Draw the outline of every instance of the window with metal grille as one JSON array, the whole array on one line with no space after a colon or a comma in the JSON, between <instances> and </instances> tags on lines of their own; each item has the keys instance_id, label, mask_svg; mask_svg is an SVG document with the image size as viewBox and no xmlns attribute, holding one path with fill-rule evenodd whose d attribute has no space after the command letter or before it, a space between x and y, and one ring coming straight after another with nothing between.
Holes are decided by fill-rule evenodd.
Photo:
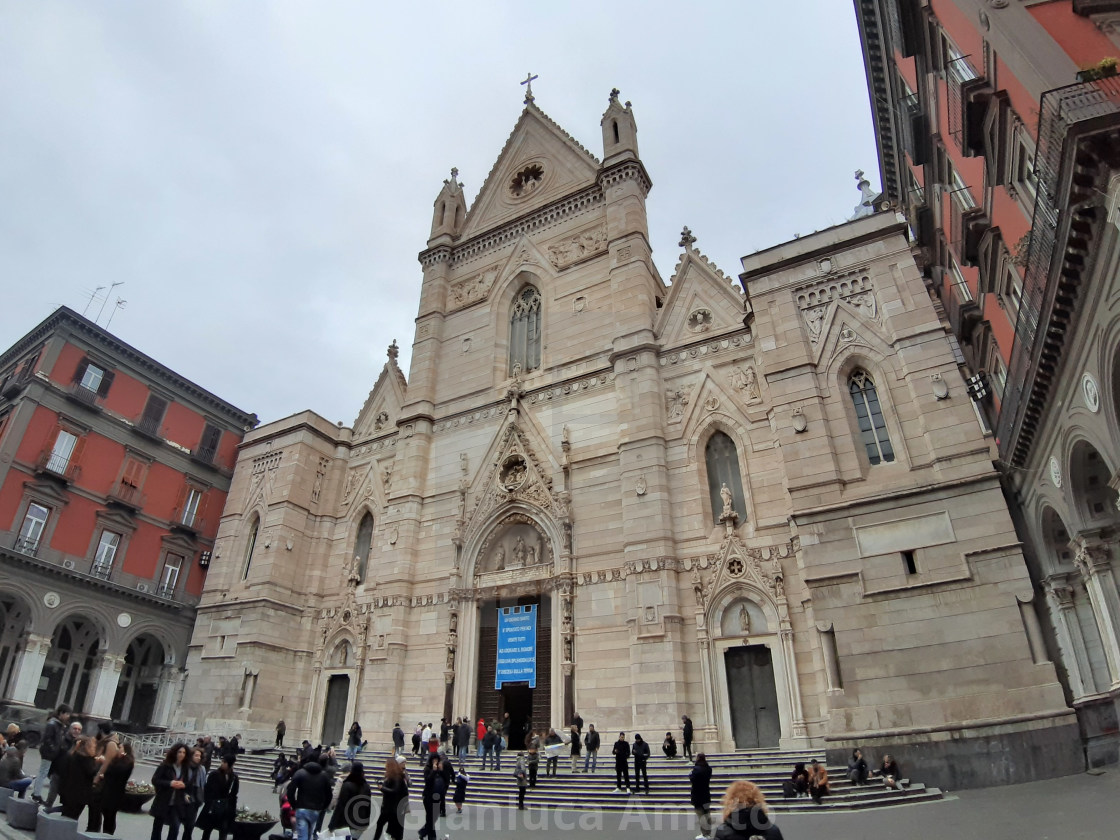
<instances>
[{"instance_id":1,"label":"window with metal grille","mask_svg":"<svg viewBox=\"0 0 1120 840\"><path fill-rule=\"evenodd\" d=\"M857 370L849 377L849 391L855 410L861 438L871 465L893 461L895 457L875 386L870 376L864 370Z\"/></svg>"},{"instance_id":2,"label":"window with metal grille","mask_svg":"<svg viewBox=\"0 0 1120 840\"><path fill-rule=\"evenodd\" d=\"M102 532L91 573L95 576L101 578L108 578L112 570L116 554L120 544L121 535L107 530Z\"/></svg>"},{"instance_id":3,"label":"window with metal grille","mask_svg":"<svg viewBox=\"0 0 1120 840\"><path fill-rule=\"evenodd\" d=\"M511 316L509 368L511 376L518 365L523 373L539 368L541 353L541 299L539 291L534 286L526 286L518 296L512 309Z\"/></svg>"},{"instance_id":4,"label":"window with metal grille","mask_svg":"<svg viewBox=\"0 0 1120 840\"><path fill-rule=\"evenodd\" d=\"M31 502L28 506L15 546L16 550L33 555L37 550L51 510L47 507Z\"/></svg>"}]
</instances>

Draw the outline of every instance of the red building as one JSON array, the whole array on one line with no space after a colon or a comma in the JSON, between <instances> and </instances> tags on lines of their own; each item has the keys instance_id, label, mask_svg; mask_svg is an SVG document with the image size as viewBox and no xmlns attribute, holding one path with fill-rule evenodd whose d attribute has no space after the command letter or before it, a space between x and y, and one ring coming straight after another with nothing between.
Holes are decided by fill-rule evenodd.
<instances>
[{"instance_id":1,"label":"red building","mask_svg":"<svg viewBox=\"0 0 1120 840\"><path fill-rule=\"evenodd\" d=\"M128 721L135 725L164 725L172 711L206 569L240 441L258 420L177 374L63 306L0 356L0 613L0 694L7 703L47 709L65 701L88 716Z\"/></svg>"},{"instance_id":2,"label":"red building","mask_svg":"<svg viewBox=\"0 0 1120 840\"><path fill-rule=\"evenodd\" d=\"M1070 706L1076 712L1090 765L1114 762L1120 757L1120 592L1116 566L1120 552L1120 307L1118 206L1120 202L1120 2L1116 0L855 0L876 132L884 195L907 215L928 286L960 344L966 375L996 443L1005 487L1032 569L1036 597L1022 608L1038 611L1049 631L1050 654L1059 662Z\"/></svg>"}]
</instances>

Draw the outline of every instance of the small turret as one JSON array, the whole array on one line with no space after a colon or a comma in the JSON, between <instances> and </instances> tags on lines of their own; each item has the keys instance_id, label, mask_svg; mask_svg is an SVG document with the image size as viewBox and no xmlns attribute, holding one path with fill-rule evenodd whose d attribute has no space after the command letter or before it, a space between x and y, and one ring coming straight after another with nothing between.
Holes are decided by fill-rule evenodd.
<instances>
[{"instance_id":1,"label":"small turret","mask_svg":"<svg viewBox=\"0 0 1120 840\"><path fill-rule=\"evenodd\" d=\"M451 178L444 180L443 187L435 200L431 233L428 243L430 247L438 237L445 236L456 237L462 228L467 210L464 195L462 190L463 184L457 181L458 172L457 168L451 168Z\"/></svg>"},{"instance_id":2,"label":"small turret","mask_svg":"<svg viewBox=\"0 0 1120 840\"><path fill-rule=\"evenodd\" d=\"M638 149L636 135L636 125L631 108L631 103L627 102L623 105L619 103L619 92L617 88L611 90L608 107L601 121L604 150L604 167L625 159L638 159Z\"/></svg>"}]
</instances>

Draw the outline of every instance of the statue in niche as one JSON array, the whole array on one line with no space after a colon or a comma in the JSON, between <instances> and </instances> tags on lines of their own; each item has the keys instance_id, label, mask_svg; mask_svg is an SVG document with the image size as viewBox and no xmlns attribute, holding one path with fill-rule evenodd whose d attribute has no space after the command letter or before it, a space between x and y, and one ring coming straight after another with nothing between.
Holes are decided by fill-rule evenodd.
<instances>
[{"instance_id":1,"label":"statue in niche","mask_svg":"<svg viewBox=\"0 0 1120 840\"><path fill-rule=\"evenodd\" d=\"M505 550L503 545L499 544L495 549L493 554L492 567L493 571L501 571L505 569Z\"/></svg>"},{"instance_id":2,"label":"statue in niche","mask_svg":"<svg viewBox=\"0 0 1120 840\"><path fill-rule=\"evenodd\" d=\"M451 633L457 633L458 616L457 612L452 612L450 615L450 625L449 629Z\"/></svg>"},{"instance_id":3,"label":"statue in niche","mask_svg":"<svg viewBox=\"0 0 1120 840\"><path fill-rule=\"evenodd\" d=\"M516 567L523 567L527 565L527 547L522 537L518 535L512 552L514 561Z\"/></svg>"},{"instance_id":4,"label":"statue in niche","mask_svg":"<svg viewBox=\"0 0 1120 840\"><path fill-rule=\"evenodd\" d=\"M754 402L760 400L759 388L757 374L753 366L748 365L732 369L731 382L733 387L740 391L748 402Z\"/></svg>"},{"instance_id":5,"label":"statue in niche","mask_svg":"<svg viewBox=\"0 0 1120 840\"><path fill-rule=\"evenodd\" d=\"M387 412L381 411L376 416L374 426L374 431L379 431L383 429L389 419Z\"/></svg>"},{"instance_id":6,"label":"statue in niche","mask_svg":"<svg viewBox=\"0 0 1120 840\"><path fill-rule=\"evenodd\" d=\"M745 604L741 604L738 613L739 624L741 632L745 634L750 633L750 616Z\"/></svg>"},{"instance_id":7,"label":"statue in niche","mask_svg":"<svg viewBox=\"0 0 1120 840\"><path fill-rule=\"evenodd\" d=\"M502 478L503 485L507 491L514 491L521 487L525 480L527 473L526 465L522 461L517 461L508 466Z\"/></svg>"},{"instance_id":8,"label":"statue in niche","mask_svg":"<svg viewBox=\"0 0 1120 840\"><path fill-rule=\"evenodd\" d=\"M728 516L733 513L733 495L726 483L723 483L721 487L720 494L723 504L723 516Z\"/></svg>"},{"instance_id":9,"label":"statue in niche","mask_svg":"<svg viewBox=\"0 0 1120 840\"><path fill-rule=\"evenodd\" d=\"M526 565L533 566L538 564L538 546L529 546L528 551L528 555Z\"/></svg>"},{"instance_id":10,"label":"statue in niche","mask_svg":"<svg viewBox=\"0 0 1120 840\"><path fill-rule=\"evenodd\" d=\"M565 640L565 662L573 662L573 641L570 637Z\"/></svg>"},{"instance_id":11,"label":"statue in niche","mask_svg":"<svg viewBox=\"0 0 1120 840\"><path fill-rule=\"evenodd\" d=\"M385 492L389 493L391 488L392 474L392 468L385 468L383 472L383 481Z\"/></svg>"},{"instance_id":12,"label":"statue in niche","mask_svg":"<svg viewBox=\"0 0 1120 840\"><path fill-rule=\"evenodd\" d=\"M354 489L354 485L356 478L356 471L352 471L348 476L344 490L343 498L343 502L349 501Z\"/></svg>"},{"instance_id":13,"label":"statue in niche","mask_svg":"<svg viewBox=\"0 0 1120 840\"><path fill-rule=\"evenodd\" d=\"M825 307L818 307L810 310L806 313L808 329L811 339L814 343L820 338L825 314Z\"/></svg>"},{"instance_id":14,"label":"statue in niche","mask_svg":"<svg viewBox=\"0 0 1120 840\"><path fill-rule=\"evenodd\" d=\"M454 670L455 652L454 648L449 647L447 653L447 657L446 670Z\"/></svg>"}]
</instances>

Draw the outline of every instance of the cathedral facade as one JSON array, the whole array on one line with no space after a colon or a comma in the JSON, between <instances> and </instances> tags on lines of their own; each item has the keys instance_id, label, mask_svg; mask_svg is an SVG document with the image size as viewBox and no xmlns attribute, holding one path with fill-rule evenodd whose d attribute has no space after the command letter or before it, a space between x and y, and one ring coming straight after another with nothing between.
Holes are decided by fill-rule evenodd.
<instances>
[{"instance_id":1,"label":"cathedral facade","mask_svg":"<svg viewBox=\"0 0 1120 840\"><path fill-rule=\"evenodd\" d=\"M745 258L738 285L701 254L686 227L676 268L667 282L653 265L644 207L652 182L638 154L633 110L613 93L602 119L603 159L595 157L541 111L531 98L471 207L454 170L438 195L426 250L409 376L398 368L396 346L351 429L307 412L257 428L244 438L190 647L178 725L185 730L267 732L282 718L292 735L336 743L357 719L372 742L387 744L393 723L511 715L515 748L524 729L566 725L576 712L603 731L665 732L689 714L702 750L813 746L838 753L857 744L923 764L922 780L955 787L1035 778L1080 770L1077 726L1047 655L1024 559L992 465L992 445L967 396L955 349L911 256L906 224L891 211L875 213ZM529 614L533 634L510 637L502 622Z\"/></svg>"}]
</instances>

